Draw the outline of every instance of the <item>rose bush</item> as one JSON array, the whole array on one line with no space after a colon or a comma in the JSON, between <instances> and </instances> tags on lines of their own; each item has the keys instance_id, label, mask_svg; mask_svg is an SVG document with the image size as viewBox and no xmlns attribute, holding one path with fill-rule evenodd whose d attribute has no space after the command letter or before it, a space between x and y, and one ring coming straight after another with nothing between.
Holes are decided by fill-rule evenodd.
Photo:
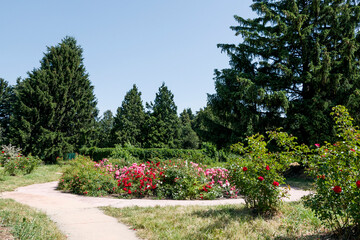
<instances>
[{"instance_id":1,"label":"rose bush","mask_svg":"<svg viewBox=\"0 0 360 240\"><path fill-rule=\"evenodd\" d=\"M359 226L360 222L360 163L359 159L360 155L360 132L357 127L352 126L352 119L344 106L338 106L333 109L332 115L336 124L336 131L340 140L333 144L325 142L324 144L316 143L313 151L314 155L308 161L309 168L308 172L316 179L315 186L315 193L308 197L305 203L315 211L316 215L329 227L337 231L341 231L351 226Z\"/></svg>"},{"instance_id":2,"label":"rose bush","mask_svg":"<svg viewBox=\"0 0 360 240\"><path fill-rule=\"evenodd\" d=\"M302 153L309 151L307 147L296 143L296 138L291 136L286 133L277 131L268 132L269 141L266 143L264 135L256 134L247 138L247 146L241 143L238 143L231 146L232 151L238 153L240 157L232 162L229 167L230 173L230 179L239 190L240 194L244 197L247 206L262 214L274 213L278 208L282 197L286 196L286 189L279 187L285 180L282 173L288 168L290 163L294 162L298 162L302 160ZM275 141L281 151L277 152L269 152L268 147L271 141Z\"/></svg>"},{"instance_id":3,"label":"rose bush","mask_svg":"<svg viewBox=\"0 0 360 240\"><path fill-rule=\"evenodd\" d=\"M0 158L0 162L1 164L4 168L5 173L10 174L8 175L14 176L20 174L29 174L38 166L43 162L38 158L30 155L28 156L23 156L20 151L22 150L11 145L6 146L4 145L1 152Z\"/></svg>"}]
</instances>

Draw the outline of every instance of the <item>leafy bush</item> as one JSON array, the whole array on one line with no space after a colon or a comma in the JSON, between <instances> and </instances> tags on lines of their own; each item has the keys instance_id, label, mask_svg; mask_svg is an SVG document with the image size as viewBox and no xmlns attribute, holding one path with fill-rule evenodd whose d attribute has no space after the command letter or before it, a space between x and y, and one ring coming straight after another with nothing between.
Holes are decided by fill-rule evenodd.
<instances>
[{"instance_id":1,"label":"leafy bush","mask_svg":"<svg viewBox=\"0 0 360 240\"><path fill-rule=\"evenodd\" d=\"M341 231L352 225L360 226L360 163L359 159L360 153L360 131L352 125L352 119L344 106L338 106L333 109L332 115L336 123L338 137L340 138L338 142L332 144L325 142L322 146L315 144L314 154L308 163L309 165L309 173L316 179L315 188L316 192L307 199L306 203L327 226L337 231Z\"/></svg>"},{"instance_id":2,"label":"leafy bush","mask_svg":"<svg viewBox=\"0 0 360 240\"><path fill-rule=\"evenodd\" d=\"M114 177L114 174L116 170L114 166L106 160L99 163L93 161L88 157L78 155L75 159L70 161L68 166L65 170L59 182L58 189L63 190L67 190L72 192L76 194L94 196L102 196L115 193L117 188L117 183Z\"/></svg>"},{"instance_id":3,"label":"leafy bush","mask_svg":"<svg viewBox=\"0 0 360 240\"><path fill-rule=\"evenodd\" d=\"M38 166L43 162L38 158L30 155L28 156L22 156L20 152L22 150L19 148L17 148L11 145L7 145L9 146L2 146L2 150L0 160L2 166L4 166L4 172L12 176L14 176L20 174L29 174Z\"/></svg>"},{"instance_id":4,"label":"leafy bush","mask_svg":"<svg viewBox=\"0 0 360 240\"><path fill-rule=\"evenodd\" d=\"M296 138L289 135L283 132L272 131L268 132L269 140L267 143L263 135L257 134L247 138L248 145L245 147L243 143L238 143L231 146L232 151L237 152L241 156L238 160L233 161L229 168L232 182L238 187L241 195L243 195L247 206L254 209L261 214L266 213L272 213L278 209L282 197L286 195L286 190L278 186L284 183L284 178L282 174L288 167L291 162L300 161L300 153L308 151L306 146L300 146L295 143ZM272 153L267 148L274 139L281 151Z\"/></svg>"}]
</instances>

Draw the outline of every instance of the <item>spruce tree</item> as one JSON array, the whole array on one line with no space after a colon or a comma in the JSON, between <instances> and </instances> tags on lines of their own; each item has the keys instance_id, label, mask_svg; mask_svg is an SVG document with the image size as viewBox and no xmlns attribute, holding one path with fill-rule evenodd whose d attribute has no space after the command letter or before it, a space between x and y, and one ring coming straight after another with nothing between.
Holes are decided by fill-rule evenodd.
<instances>
[{"instance_id":1,"label":"spruce tree","mask_svg":"<svg viewBox=\"0 0 360 240\"><path fill-rule=\"evenodd\" d=\"M180 146L179 138L180 128L179 119L177 115L177 107L174 101L174 96L163 82L155 98L154 103L147 104L148 109L146 123L146 130L145 134L146 138L146 147L157 147L155 148L164 147L175 148Z\"/></svg>"},{"instance_id":2,"label":"spruce tree","mask_svg":"<svg viewBox=\"0 0 360 240\"><path fill-rule=\"evenodd\" d=\"M139 92L137 86L134 84L131 90L127 92L125 96L121 106L117 109L117 113L114 119L114 123L112 132L112 136L115 144L130 144L134 146L141 146L143 142L143 136L142 136L145 118L145 112L144 107L142 103L141 96L141 92Z\"/></svg>"},{"instance_id":3,"label":"spruce tree","mask_svg":"<svg viewBox=\"0 0 360 240\"><path fill-rule=\"evenodd\" d=\"M31 153L40 157L46 161L54 161L56 157L68 152L73 152L89 142L89 132L97 114L96 104L97 104L89 78L83 63L82 48L78 46L75 39L71 37L66 37L58 45L48 48L41 61L40 67L28 73L28 77L22 80L18 80L15 90L16 100L14 104L14 108L13 117L11 121L12 138L13 144L22 148L25 154Z\"/></svg>"},{"instance_id":4,"label":"spruce tree","mask_svg":"<svg viewBox=\"0 0 360 240\"><path fill-rule=\"evenodd\" d=\"M96 145L97 147L104 148L113 147L113 141L112 134L114 122L114 118L112 113L109 109L103 113L103 114L102 118L97 122L98 129L98 137Z\"/></svg>"},{"instance_id":5,"label":"spruce tree","mask_svg":"<svg viewBox=\"0 0 360 240\"><path fill-rule=\"evenodd\" d=\"M12 86L9 86L8 82L1 78L0 79L0 129L1 133L0 138L0 144L8 144L9 139L8 138L9 131L9 127L11 112L13 97L14 99L13 93Z\"/></svg>"},{"instance_id":6,"label":"spruce tree","mask_svg":"<svg viewBox=\"0 0 360 240\"><path fill-rule=\"evenodd\" d=\"M182 113L180 115L180 121L181 125L180 132L180 147L184 149L197 149L199 146L200 142L199 138L196 133L192 128L192 123L191 119L193 116L192 117L192 112L190 108L186 109L184 109Z\"/></svg>"},{"instance_id":7,"label":"spruce tree","mask_svg":"<svg viewBox=\"0 0 360 240\"><path fill-rule=\"evenodd\" d=\"M239 16L234 16L239 25L231 27L244 40L239 44L218 44L220 48L229 55L231 68L215 72L215 82L216 94L210 95L208 101L217 116L227 123L232 135L240 139L251 134L282 126L287 130L299 137L302 142L311 143L333 139L333 124L329 115L333 106L341 104L346 106L359 124L360 116L357 111L360 105L359 73L360 39L358 32L360 20L360 12L359 1L339 0L316 1L300 0L254 0L251 8L259 15L255 19L245 19Z\"/></svg>"}]
</instances>

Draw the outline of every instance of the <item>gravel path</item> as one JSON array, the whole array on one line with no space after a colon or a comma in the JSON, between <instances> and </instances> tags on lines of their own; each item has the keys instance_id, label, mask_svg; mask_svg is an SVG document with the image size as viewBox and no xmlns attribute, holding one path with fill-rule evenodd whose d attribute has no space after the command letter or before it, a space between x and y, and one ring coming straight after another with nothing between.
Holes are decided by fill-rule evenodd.
<instances>
[{"instance_id":1,"label":"gravel path","mask_svg":"<svg viewBox=\"0 0 360 240\"><path fill-rule=\"evenodd\" d=\"M120 208L124 207L137 206L143 207L152 206L187 205L220 205L244 203L244 199L207 200L159 200L137 199L117 199L93 197L87 197L56 191L57 182L51 182L42 184L36 184L24 187L20 187L13 192L7 192L1 193L0 197L13 199L16 201L44 211L53 221L57 223L60 229L67 235L69 240L121 240L119 239L129 240L138 239L134 231L129 229L126 225L117 222L117 220L102 213L98 208L102 206L110 206ZM283 200L288 201L297 201L303 196L311 192L295 189L289 190L290 198Z\"/></svg>"}]
</instances>

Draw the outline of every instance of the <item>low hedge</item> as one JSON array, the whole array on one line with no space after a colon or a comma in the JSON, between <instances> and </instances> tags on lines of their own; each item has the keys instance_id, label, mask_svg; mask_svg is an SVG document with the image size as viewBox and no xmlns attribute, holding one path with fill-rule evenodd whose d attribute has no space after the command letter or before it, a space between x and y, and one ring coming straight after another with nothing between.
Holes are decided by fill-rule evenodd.
<instances>
[{"instance_id":1,"label":"low hedge","mask_svg":"<svg viewBox=\"0 0 360 240\"><path fill-rule=\"evenodd\" d=\"M123 155L129 154L138 160L145 161L152 159L172 159L176 158L185 159L190 159L195 162L202 163L207 163L215 161L206 155L205 150L181 149L155 148L137 148L133 147L129 148L122 148L118 147L114 148L101 148L93 147L91 148L83 148L80 150L80 154L90 156L93 160L98 161L107 158L113 157L118 158L123 158Z\"/></svg>"}]
</instances>

